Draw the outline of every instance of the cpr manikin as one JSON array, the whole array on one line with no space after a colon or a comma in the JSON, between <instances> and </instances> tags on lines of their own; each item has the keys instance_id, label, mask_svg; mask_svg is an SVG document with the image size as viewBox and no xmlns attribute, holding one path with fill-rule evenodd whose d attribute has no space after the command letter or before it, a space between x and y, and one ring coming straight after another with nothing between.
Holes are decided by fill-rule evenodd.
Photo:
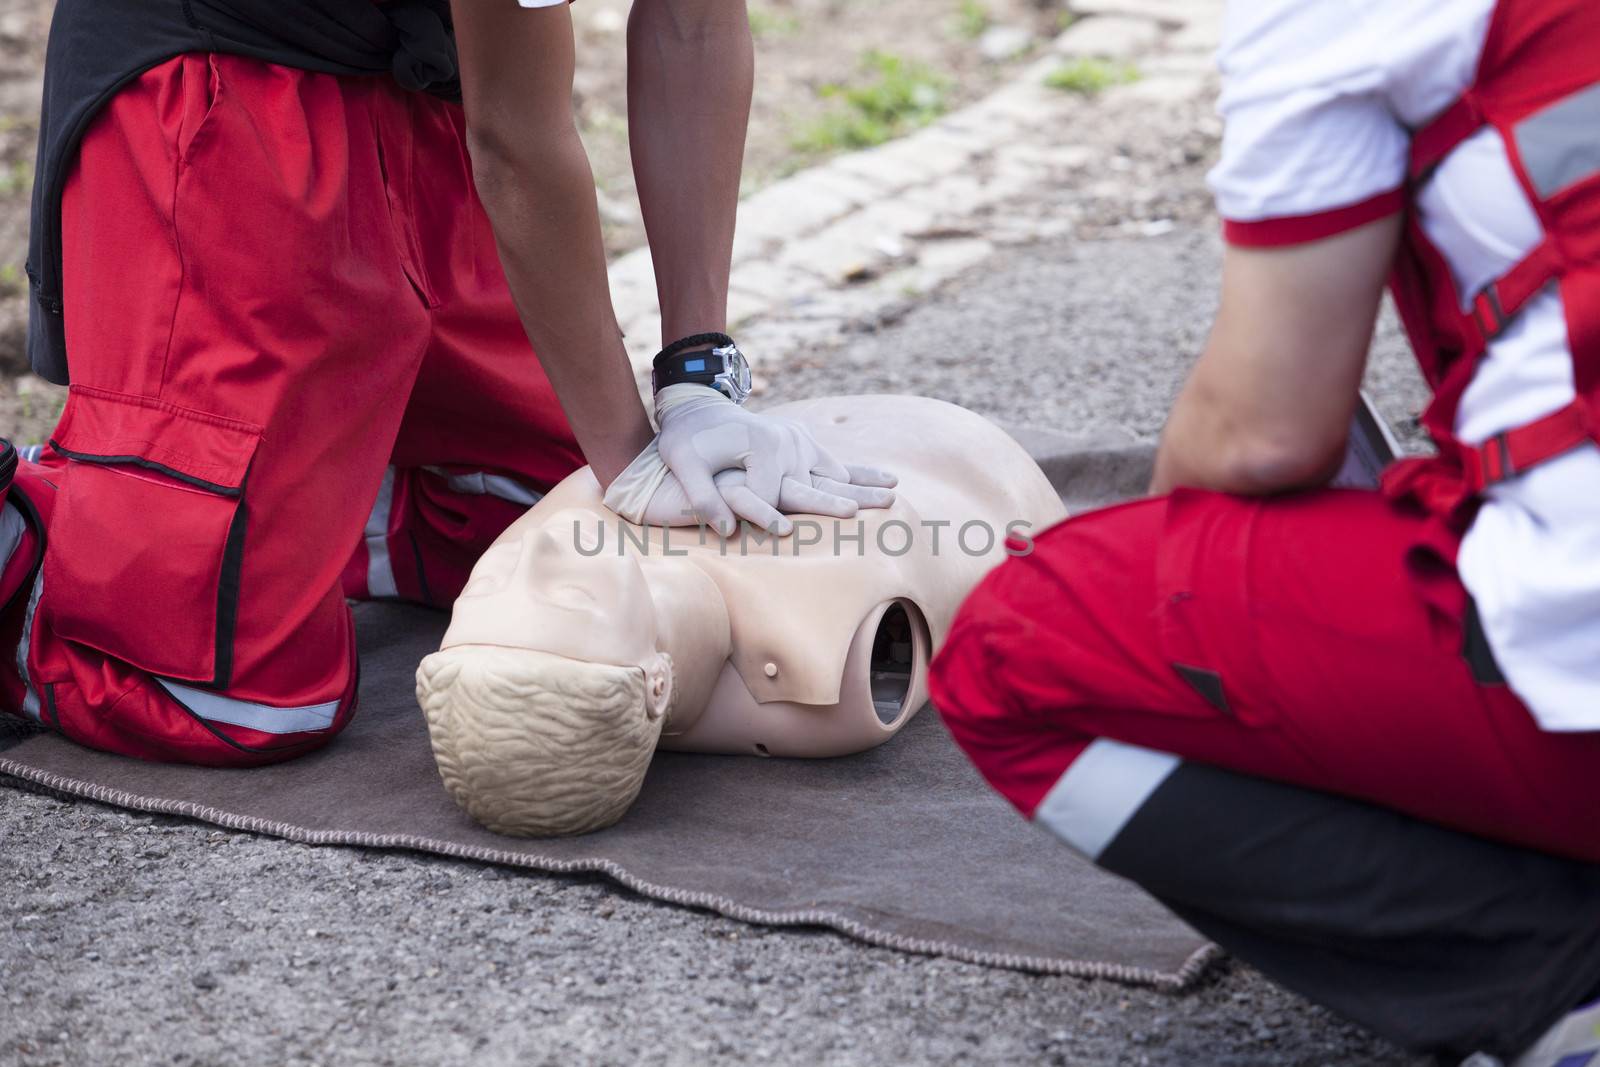
<instances>
[{"instance_id":1,"label":"cpr manikin","mask_svg":"<svg viewBox=\"0 0 1600 1067\"><path fill-rule=\"evenodd\" d=\"M749 528L727 540L697 528L634 527L603 508L599 485L586 468L570 476L503 533L479 561L459 598L440 650L422 661L416 681L439 769L450 794L477 820L497 832L522 835L570 834L599 829L619 819L636 797L656 747L702 752L801 757L841 756L862 751L890 739L926 701L926 668L963 597L1021 535L1021 541L1063 517L1062 504L1023 448L983 417L937 400L902 396L856 396L800 401L773 410L810 428L819 444L839 456L866 456L900 476L895 504L847 519L798 518L791 534L779 539Z\"/></svg>"}]
</instances>

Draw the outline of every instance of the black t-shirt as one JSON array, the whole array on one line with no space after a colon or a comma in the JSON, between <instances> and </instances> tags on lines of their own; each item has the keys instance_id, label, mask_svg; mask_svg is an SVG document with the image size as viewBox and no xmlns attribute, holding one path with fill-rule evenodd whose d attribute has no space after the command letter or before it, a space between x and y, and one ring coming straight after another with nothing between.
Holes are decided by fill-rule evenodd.
<instances>
[{"instance_id":1,"label":"black t-shirt","mask_svg":"<svg viewBox=\"0 0 1600 1067\"><path fill-rule=\"evenodd\" d=\"M370 0L58 0L47 45L39 144L32 201L27 269L31 287L28 351L34 370L49 381L67 384L68 366L63 324L60 214L62 190L85 130L98 111L119 89L152 68L184 53L213 52L236 54L296 68L343 75L393 76L403 87L459 100L459 80L447 0L397 0L379 5Z\"/></svg>"}]
</instances>

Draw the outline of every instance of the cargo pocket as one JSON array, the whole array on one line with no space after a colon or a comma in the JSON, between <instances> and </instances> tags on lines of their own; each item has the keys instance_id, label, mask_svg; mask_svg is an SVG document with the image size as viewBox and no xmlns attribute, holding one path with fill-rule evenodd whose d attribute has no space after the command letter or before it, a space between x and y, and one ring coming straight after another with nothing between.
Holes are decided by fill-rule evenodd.
<instances>
[{"instance_id":1,"label":"cargo pocket","mask_svg":"<svg viewBox=\"0 0 1600 1067\"><path fill-rule=\"evenodd\" d=\"M167 678L225 688L230 680L246 515L244 484L261 432L259 427L158 401L74 385L51 445L69 461L52 520L43 580L50 599L49 626L60 637L98 650L144 671Z\"/></svg>"},{"instance_id":2,"label":"cargo pocket","mask_svg":"<svg viewBox=\"0 0 1600 1067\"><path fill-rule=\"evenodd\" d=\"M1211 719L1219 714L1250 726L1268 725L1259 702L1239 702L1238 695L1259 690L1259 672L1254 668L1250 634L1251 616L1246 587L1251 542L1259 509L1257 501L1197 490L1178 489L1167 498L1156 562L1156 618L1160 651L1173 673L1187 686L1186 698L1166 710L1174 714Z\"/></svg>"}]
</instances>

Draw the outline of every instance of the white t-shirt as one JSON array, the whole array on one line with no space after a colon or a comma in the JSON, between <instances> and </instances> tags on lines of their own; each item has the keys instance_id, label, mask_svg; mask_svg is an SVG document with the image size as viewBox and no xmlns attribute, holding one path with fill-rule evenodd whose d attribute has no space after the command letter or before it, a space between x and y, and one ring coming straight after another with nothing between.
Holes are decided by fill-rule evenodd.
<instances>
[{"instance_id":1,"label":"white t-shirt","mask_svg":"<svg viewBox=\"0 0 1600 1067\"><path fill-rule=\"evenodd\" d=\"M1318 239L1384 216L1401 207L1411 133L1451 104L1472 82L1495 0L1235 0L1228 5L1220 60L1224 82L1219 107L1225 121L1222 158L1209 177L1230 242L1281 246ZM1546 731L1600 730L1600 452L1592 443L1492 488L1459 553L1459 574L1476 602L1487 638L1510 685ZM1418 205L1423 228L1448 261L1460 291L1468 297L1521 259L1544 236L1533 209L1513 175L1501 135L1486 128L1457 148L1423 188ZM1491 345L1460 405L1454 430L1473 445L1563 407L1575 397L1562 298L1553 288L1536 297Z\"/></svg>"}]
</instances>

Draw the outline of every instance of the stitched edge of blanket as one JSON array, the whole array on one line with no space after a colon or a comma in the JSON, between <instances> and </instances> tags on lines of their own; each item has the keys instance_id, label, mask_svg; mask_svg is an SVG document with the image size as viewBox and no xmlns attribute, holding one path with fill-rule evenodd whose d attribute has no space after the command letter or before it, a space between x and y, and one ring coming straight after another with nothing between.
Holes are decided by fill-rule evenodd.
<instances>
[{"instance_id":1,"label":"stitched edge of blanket","mask_svg":"<svg viewBox=\"0 0 1600 1067\"><path fill-rule=\"evenodd\" d=\"M49 772L0 756L0 774L16 780L24 790L53 794L61 798L81 798L131 810L186 817L226 828L271 836L305 844L411 850L556 874L600 874L639 894L669 903L711 911L742 922L775 927L810 926L828 928L865 943L917 955L936 956L979 965L1031 973L1107 980L1173 991L1189 989L1224 952L1214 943L1203 944L1174 972L1107 962L978 950L951 941L911 937L880 929L827 909L770 910L751 907L717 894L656 884L638 877L611 860L562 860L534 854L468 846L415 835L373 834L354 831L310 830L287 823L233 813L193 802L143 796ZM0 776L0 785L17 786Z\"/></svg>"}]
</instances>

